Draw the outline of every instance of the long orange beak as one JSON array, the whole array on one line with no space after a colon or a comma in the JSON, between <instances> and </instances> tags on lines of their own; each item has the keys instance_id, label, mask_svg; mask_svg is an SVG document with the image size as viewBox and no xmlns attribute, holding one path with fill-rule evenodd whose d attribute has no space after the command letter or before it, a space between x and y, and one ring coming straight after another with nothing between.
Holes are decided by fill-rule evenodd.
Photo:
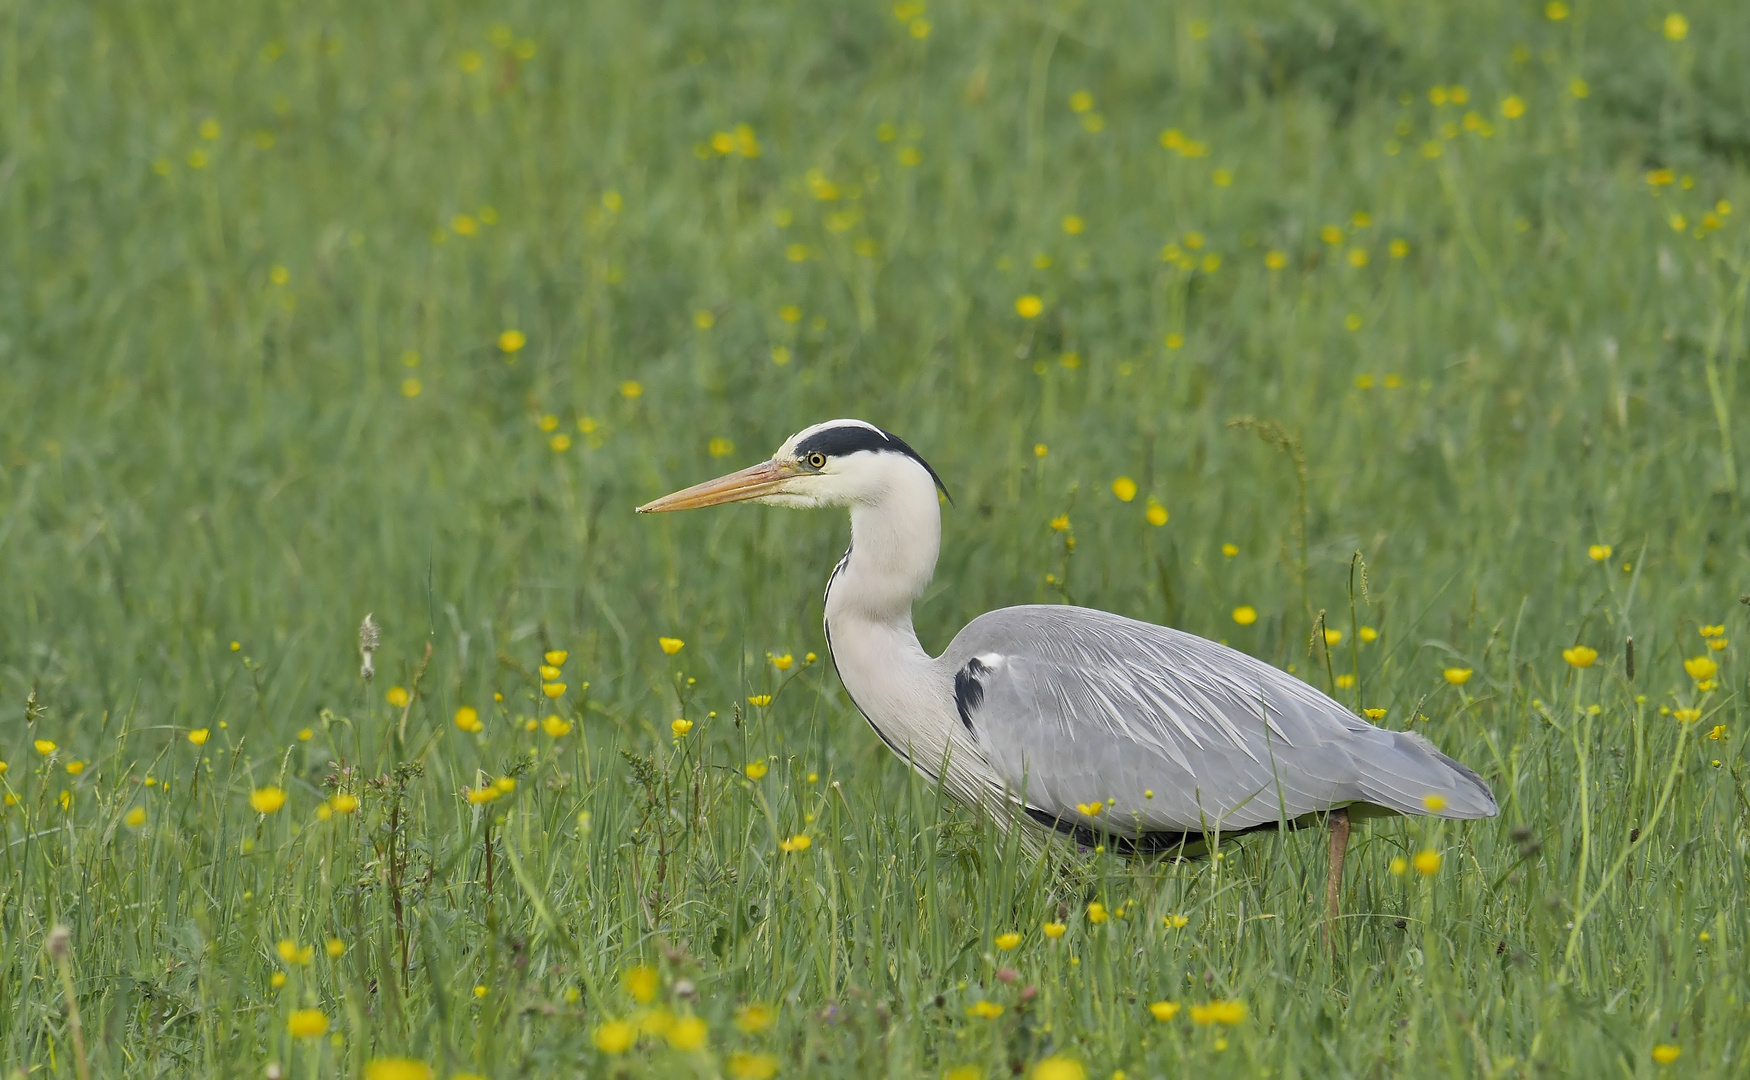
<instances>
[{"instance_id":1,"label":"long orange beak","mask_svg":"<svg viewBox=\"0 0 1750 1080\"><path fill-rule=\"evenodd\" d=\"M673 493L636 508L637 513L659 513L707 507L752 499L777 492L782 484L792 473L778 462L768 461Z\"/></svg>"}]
</instances>

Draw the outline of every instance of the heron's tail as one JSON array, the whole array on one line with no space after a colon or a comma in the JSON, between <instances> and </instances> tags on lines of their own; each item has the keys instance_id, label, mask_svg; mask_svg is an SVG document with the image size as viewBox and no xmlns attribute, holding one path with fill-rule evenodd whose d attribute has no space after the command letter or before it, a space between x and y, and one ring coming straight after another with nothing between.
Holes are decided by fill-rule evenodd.
<instances>
[{"instance_id":1,"label":"heron's tail","mask_svg":"<svg viewBox=\"0 0 1750 1080\"><path fill-rule=\"evenodd\" d=\"M1430 815L1455 819L1493 818L1498 812L1497 802L1487 783L1474 771L1438 750L1430 741L1416 733L1379 730L1383 745L1371 748L1358 785L1363 800L1409 815Z\"/></svg>"}]
</instances>

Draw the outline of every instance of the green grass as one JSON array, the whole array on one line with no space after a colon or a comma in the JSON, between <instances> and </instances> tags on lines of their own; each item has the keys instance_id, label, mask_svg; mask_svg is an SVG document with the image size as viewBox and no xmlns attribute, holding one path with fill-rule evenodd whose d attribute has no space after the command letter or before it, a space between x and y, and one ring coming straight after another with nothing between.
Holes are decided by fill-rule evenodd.
<instances>
[{"instance_id":1,"label":"green grass","mask_svg":"<svg viewBox=\"0 0 1750 1080\"><path fill-rule=\"evenodd\" d=\"M63 922L93 1075L359 1076L369 1058L409 1054L446 1077L730 1073L733 1053L772 1054L785 1075L1007 1075L1057 1053L1104 1076L1743 1075L1750 1067L1750 790L1745 758L1745 387L1750 9L1722 0L1694 4L1683 41L1666 40L1664 7L1584 0L1556 22L1537 4L1007 4L938 0L900 20L888 4L305 5L0 2L0 785L0 1069L75 1076L69 1000L44 938ZM916 613L927 648L992 606L1067 599L1220 637L1427 736L1489 777L1503 813L1484 823L1376 822L1357 831L1334 951L1322 941L1323 835L1253 837L1200 863L1137 863L1055 849L1043 857L908 774L860 720L825 661L819 592L847 534L841 518L747 507L640 521L632 505L760 457L797 427L842 414L885 424L921 449L953 490L937 582ZM654 1037L610 1060L592 1042L602 1023L644 1015L620 975L641 962L661 972L661 1005L708 1021L708 1049L685 1053ZM537 730L543 650L564 649L563 737ZM1727 627L1716 689L1702 692L1683 669L1711 623ZM1292 458L1231 421L1277 423L1305 453L1304 521ZM370 611L385 628L374 683L360 681L356 627ZM1234 998L1250 1015L1229 1029L1191 1024L1189 1006ZM288 1014L321 1008L338 1037L294 1041ZM516 791L477 809L461 790L511 772ZM1432 877L1388 869L1425 848L1445 855ZM739 1032L735 1009L774 1005L772 1028ZM364 805L319 821L334 781ZM248 794L273 783L290 797L264 818ZM1319 612L1344 639L1308 654ZM1192 157L1160 145L1169 127L1208 150ZM308 966L281 962L280 940L316 949ZM1586 671L1562 661L1576 642L1600 651ZM451 723L461 705L480 710L478 738Z\"/></svg>"}]
</instances>

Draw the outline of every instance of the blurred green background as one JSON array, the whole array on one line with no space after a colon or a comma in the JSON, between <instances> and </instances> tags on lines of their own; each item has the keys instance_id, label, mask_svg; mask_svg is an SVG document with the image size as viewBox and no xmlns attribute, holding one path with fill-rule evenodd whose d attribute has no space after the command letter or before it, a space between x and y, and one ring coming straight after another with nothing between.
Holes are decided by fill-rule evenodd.
<instances>
[{"instance_id":1,"label":"blurred green background","mask_svg":"<svg viewBox=\"0 0 1750 1080\"><path fill-rule=\"evenodd\" d=\"M383 1047L502 1076L589 1063L618 968L642 958L731 999L781 1002L785 1070L910 1075L974 1061L996 1073L1061 1051L1094 1072L1200 1067L1245 1074L1433 1071L1494 1075L1549 1068L1651 1075L1655 1043L1716 1076L1745 1069L1742 893L1750 874L1737 651L1704 646L1699 627L1738 622L1747 581L1743 396L1750 10L1732 3L992 3L238 5L8 1L0 11L0 758L11 763L0 890L7 1012L0 1065L68 1070L59 983L39 947L49 922L74 924L100 1069L240 1070L296 1058L264 980L283 929L401 942L370 878L393 845L359 833L360 884L266 881L314 832L257 836L244 795L275 779L308 821L334 759L376 774L414 760L431 911L454 912L455 965L502 971L513 939L559 950L557 981L485 998L503 1013L465 1016L431 967L404 967L403 1006L375 998L386 951L293 989L313 1003L357 999L349 1036L308 1068L353 1070ZM858 719L824 660L819 591L848 534L843 520L750 507L637 521L632 505L762 457L796 428L839 415L866 418L907 438L947 480L943 564L916 617L927 648L992 606L1069 599L1227 640L1428 736L1490 777L1503 818L1452 831L1440 918L1354 937L1334 962L1319 944L1317 838L1259 840L1231 869L1031 860L965 810L939 809ZM738 817L674 819L724 842L757 814L734 771L750 748L794 773L751 860L805 825L846 837L836 873L864 882L925 835L916 877L943 883L865 900L866 927L827 914L785 938L771 899L753 921L649 898L621 872L658 826L611 816L631 788L620 748L739 800ZM912 1023L881 1052L812 1018L859 996L902 1019L990 983L989 932L1101 896L1111 880L1161 904L1209 903L1202 944L1098 948L1059 1009ZM455 792L514 761L526 772L525 860L594 835L593 872L551 870L544 887L474 905L486 824ZM1171 1040L1131 1003L1160 972L1253 1009L1230 1052L1193 1026ZM535 673L543 649L567 650L566 743L520 723L549 711ZM674 1050L636 1049L615 1067L661 1071L734 1067ZM1356 897L1369 912L1401 885L1363 845ZM370 611L386 629L374 685L358 680L357 624ZM803 817L809 772L838 779L837 826ZM600 938L589 959L565 952L543 910ZM1344 634L1328 665L1307 647L1319 612ZM1262 943L1233 928L1234 902L1274 918ZM1679 660L1716 657L1717 687L1699 691ZM1440 933L1446 995L1418 990ZM173 1032L151 1004L170 994L194 1017ZM721 713L676 748L669 722ZM488 718L477 740L451 724L464 704ZM144 960L175 938L187 953L160 973ZM154 807L141 835L117 825L133 804ZM1573 643L1599 649L1593 670L1562 662ZM181 735L216 728L201 766ZM1247 416L1283 435L1287 450L1232 422ZM416 690L406 713L382 701L390 685ZM771 869L770 890L821 890ZM769 708L745 703L797 678Z\"/></svg>"}]
</instances>

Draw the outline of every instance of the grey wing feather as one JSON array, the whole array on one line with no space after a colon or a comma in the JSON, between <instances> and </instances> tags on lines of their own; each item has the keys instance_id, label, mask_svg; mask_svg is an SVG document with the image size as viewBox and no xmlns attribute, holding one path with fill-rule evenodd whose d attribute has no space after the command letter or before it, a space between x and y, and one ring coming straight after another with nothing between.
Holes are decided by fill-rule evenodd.
<instances>
[{"instance_id":1,"label":"grey wing feather","mask_svg":"<svg viewBox=\"0 0 1750 1080\"><path fill-rule=\"evenodd\" d=\"M1484 780L1416 735L1376 728L1304 682L1254 657L1190 634L1089 609L1059 606L1025 606L989 612L964 628L939 660L954 677L960 717L1000 779L1031 806L1069 822L1093 823L1077 806L1112 800L1097 820L1117 832L1233 830L1350 804L1368 804L1407 814L1427 814L1431 795L1445 818L1493 817L1497 803Z\"/></svg>"}]
</instances>

